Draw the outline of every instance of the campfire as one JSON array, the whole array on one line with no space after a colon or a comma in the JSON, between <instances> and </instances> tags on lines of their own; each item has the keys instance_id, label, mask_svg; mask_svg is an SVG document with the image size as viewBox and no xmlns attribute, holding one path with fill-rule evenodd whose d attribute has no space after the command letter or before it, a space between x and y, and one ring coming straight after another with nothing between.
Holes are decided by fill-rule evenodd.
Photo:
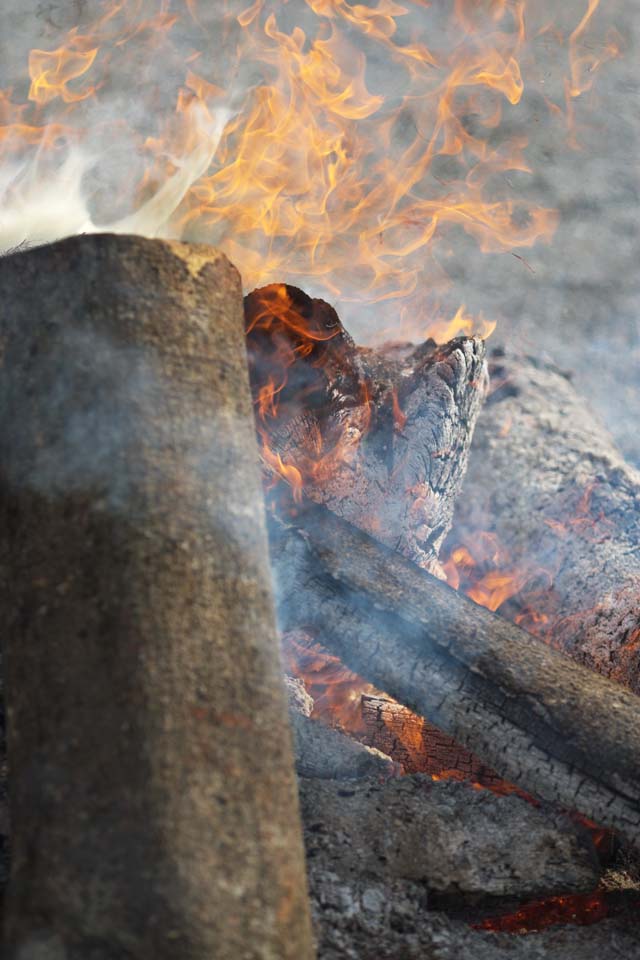
<instances>
[{"instance_id":1,"label":"campfire","mask_svg":"<svg viewBox=\"0 0 640 960\"><path fill-rule=\"evenodd\" d=\"M0 275L7 314L0 319L6 385L0 433L0 476L7 531L3 564L9 637L5 647L0 775L0 884L7 886L4 935L11 960L120 956L253 958L388 960L528 957L640 956L640 765L639 449L602 384L592 388L602 424L588 406L595 354L559 338L560 315L536 325L569 263L567 221L589 203L561 193L602 139L608 78L632 67L624 6L575 1L561 7L518 0L423 2L306 0L206 3L108 0L38 15L32 31L19 29L0 78ZM270 611L271 581L281 662Z\"/></svg>"}]
</instances>

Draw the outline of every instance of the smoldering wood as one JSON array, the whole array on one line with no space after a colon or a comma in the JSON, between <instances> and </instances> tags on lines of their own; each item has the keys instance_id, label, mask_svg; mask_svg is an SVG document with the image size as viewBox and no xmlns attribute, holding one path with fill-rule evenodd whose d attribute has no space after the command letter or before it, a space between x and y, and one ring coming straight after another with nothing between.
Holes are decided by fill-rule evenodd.
<instances>
[{"instance_id":1,"label":"smoldering wood","mask_svg":"<svg viewBox=\"0 0 640 960\"><path fill-rule=\"evenodd\" d=\"M294 755L296 771L299 777L333 779L337 780L359 778L374 775L387 778L400 772L400 766L378 749L361 743L339 730L330 727L319 720L311 718L314 702L300 679L285 675L285 685L288 696L289 715L293 736Z\"/></svg>"},{"instance_id":2,"label":"smoldering wood","mask_svg":"<svg viewBox=\"0 0 640 960\"><path fill-rule=\"evenodd\" d=\"M442 729L507 780L535 796L579 812L598 823L620 831L637 848L640 844L640 699L626 689L583 667L501 618L479 606L397 554L320 507L309 505L297 516L297 529L274 521L271 526L271 551L279 593L279 622L283 629L305 629L360 676Z\"/></svg>"},{"instance_id":3,"label":"smoldering wood","mask_svg":"<svg viewBox=\"0 0 640 960\"><path fill-rule=\"evenodd\" d=\"M301 780L300 795L307 859L312 879L315 872L336 874L336 883L406 881L423 886L428 896L437 895L440 904L449 896L460 910L460 901L485 901L492 898L535 899L556 894L588 892L596 887L601 872L594 847L588 833L565 816L537 808L517 796L506 797L456 781L433 781L428 775L416 774L381 782L375 778L346 782L326 780Z\"/></svg>"},{"instance_id":4,"label":"smoldering wood","mask_svg":"<svg viewBox=\"0 0 640 960\"><path fill-rule=\"evenodd\" d=\"M356 779L374 775L385 778L393 776L400 770L400 766L380 750L361 743L342 732L327 726L320 721L305 716L295 712L290 712L290 720L293 734L294 752L296 771L300 777L342 780Z\"/></svg>"},{"instance_id":5,"label":"smoldering wood","mask_svg":"<svg viewBox=\"0 0 640 960\"><path fill-rule=\"evenodd\" d=\"M452 771L470 781L488 786L495 785L502 779L485 764L449 736L423 718L400 704L381 696L363 695L361 699L361 708L365 731L363 742L389 755L402 766L405 773L423 773L438 775Z\"/></svg>"},{"instance_id":6,"label":"smoldering wood","mask_svg":"<svg viewBox=\"0 0 640 960\"><path fill-rule=\"evenodd\" d=\"M290 735L276 638L244 341L240 277L218 250L130 237L85 236L0 260L2 371L0 422L1 599L8 716L12 866L5 907L5 957L63 956L69 960L127 956L163 958L309 958L313 955Z\"/></svg>"},{"instance_id":7,"label":"smoldering wood","mask_svg":"<svg viewBox=\"0 0 640 960\"><path fill-rule=\"evenodd\" d=\"M480 530L493 530L516 564L549 572L538 577L536 606L549 617L546 623L539 620L535 630L579 661L640 692L640 473L623 460L612 440L590 408L588 400L577 393L569 376L544 359L500 352L492 358L492 380L495 388L477 425L463 494L458 500L455 527L456 542L472 543ZM529 589L537 590L535 575Z\"/></svg>"},{"instance_id":8,"label":"smoldering wood","mask_svg":"<svg viewBox=\"0 0 640 960\"><path fill-rule=\"evenodd\" d=\"M425 911L419 890L411 891L406 887L382 886L373 882L339 886L328 876L326 885L319 884L312 905L318 940L318 960L454 960L470 957L474 960L603 960L636 960L640 955L640 943L636 925L631 919L607 920L591 926L564 925L524 936L486 932L469 928L469 924L453 920L441 913Z\"/></svg>"},{"instance_id":9,"label":"smoldering wood","mask_svg":"<svg viewBox=\"0 0 640 960\"><path fill-rule=\"evenodd\" d=\"M251 383L256 401L266 384L277 383L277 412L258 419L258 429L285 464L297 466L303 476L306 496L371 534L438 576L443 576L437 555L451 524L454 503L462 482L475 422L488 387L484 342L478 338L459 338L440 346L429 340L418 347L397 345L378 350L356 346L331 306L294 287L275 284L252 292L245 300ZM281 367L283 350L296 358L290 367ZM284 312L286 323L278 323Z\"/></svg>"}]
</instances>

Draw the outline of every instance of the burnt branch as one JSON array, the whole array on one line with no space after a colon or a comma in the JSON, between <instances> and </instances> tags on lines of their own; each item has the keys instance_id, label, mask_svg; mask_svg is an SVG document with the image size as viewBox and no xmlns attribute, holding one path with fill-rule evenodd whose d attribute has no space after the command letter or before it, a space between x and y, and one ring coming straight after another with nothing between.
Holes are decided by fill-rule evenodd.
<instances>
[{"instance_id":1,"label":"burnt branch","mask_svg":"<svg viewBox=\"0 0 640 960\"><path fill-rule=\"evenodd\" d=\"M306 629L357 673L455 738L504 778L536 796L582 814L625 835L635 846L640 848L640 700L624 688L575 663L518 628L469 600L405 559L323 509L310 506L297 518L297 528L271 524L271 549L279 591L279 614L281 627Z\"/></svg>"}]
</instances>

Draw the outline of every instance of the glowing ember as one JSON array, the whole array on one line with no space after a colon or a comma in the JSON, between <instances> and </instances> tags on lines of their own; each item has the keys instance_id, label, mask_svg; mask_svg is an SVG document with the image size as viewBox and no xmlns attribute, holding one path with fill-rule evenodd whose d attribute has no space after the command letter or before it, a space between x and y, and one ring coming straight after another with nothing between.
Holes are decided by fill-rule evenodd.
<instances>
[{"instance_id":1,"label":"glowing ember","mask_svg":"<svg viewBox=\"0 0 640 960\"><path fill-rule=\"evenodd\" d=\"M579 925L587 925L599 922L609 916L609 908L606 894L600 891L596 891L590 894L581 894L552 897L526 904L513 913L485 920L473 926L479 929L500 932L520 934L542 930L557 924L568 923Z\"/></svg>"}]
</instances>

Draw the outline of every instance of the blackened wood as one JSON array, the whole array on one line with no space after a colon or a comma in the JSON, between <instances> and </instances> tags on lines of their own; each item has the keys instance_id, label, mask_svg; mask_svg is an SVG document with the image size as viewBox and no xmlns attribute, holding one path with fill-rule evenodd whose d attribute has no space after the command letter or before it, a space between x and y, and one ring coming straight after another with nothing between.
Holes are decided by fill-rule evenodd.
<instances>
[{"instance_id":1,"label":"blackened wood","mask_svg":"<svg viewBox=\"0 0 640 960\"><path fill-rule=\"evenodd\" d=\"M361 743L339 730L327 726L320 721L292 711L290 718L293 734L296 771L300 777L339 780L349 780L376 775L382 778L393 776L400 772L400 766L396 764L380 750Z\"/></svg>"},{"instance_id":2,"label":"blackened wood","mask_svg":"<svg viewBox=\"0 0 640 960\"><path fill-rule=\"evenodd\" d=\"M4 956L153 960L264 960L312 957L294 771L274 619L244 341L240 277L218 250L129 237L95 236L76 238L0 260L2 371L0 418L1 605L6 662L13 867L7 896Z\"/></svg>"},{"instance_id":3,"label":"blackened wood","mask_svg":"<svg viewBox=\"0 0 640 960\"><path fill-rule=\"evenodd\" d=\"M512 566L532 573L519 601L504 607L505 615L532 621L536 632L578 660L640 693L640 473L624 462L609 435L589 407L588 400L577 393L568 376L543 359L510 354L493 356L492 373L494 391L478 421L462 497L458 502L452 542L473 544L482 529L494 532L502 549L510 555Z\"/></svg>"},{"instance_id":4,"label":"blackened wood","mask_svg":"<svg viewBox=\"0 0 640 960\"><path fill-rule=\"evenodd\" d=\"M459 338L440 346L429 340L418 347L400 345L379 350L357 347L330 305L291 286L275 284L252 292L245 300L251 383L258 410L258 430L274 454L300 471L306 495L441 577L438 553L451 523L454 505L464 474L474 425L488 387L484 342L478 338ZM275 383L274 409L261 413L260 391Z\"/></svg>"},{"instance_id":5,"label":"blackened wood","mask_svg":"<svg viewBox=\"0 0 640 960\"><path fill-rule=\"evenodd\" d=\"M361 702L362 715L365 728L363 742L387 754L400 764L405 773L426 773L436 776L446 775L457 777L487 786L506 786L496 773L452 738L422 717L398 703L380 696L363 695Z\"/></svg>"},{"instance_id":6,"label":"blackened wood","mask_svg":"<svg viewBox=\"0 0 640 960\"><path fill-rule=\"evenodd\" d=\"M300 530L273 525L271 544L278 587L279 620L284 629L300 628L308 631L359 675L441 728L510 782L543 799L580 812L597 823L620 830L636 847L640 846L640 699L624 688L575 663L517 627L481 607L324 509L310 506L297 519Z\"/></svg>"}]
</instances>

